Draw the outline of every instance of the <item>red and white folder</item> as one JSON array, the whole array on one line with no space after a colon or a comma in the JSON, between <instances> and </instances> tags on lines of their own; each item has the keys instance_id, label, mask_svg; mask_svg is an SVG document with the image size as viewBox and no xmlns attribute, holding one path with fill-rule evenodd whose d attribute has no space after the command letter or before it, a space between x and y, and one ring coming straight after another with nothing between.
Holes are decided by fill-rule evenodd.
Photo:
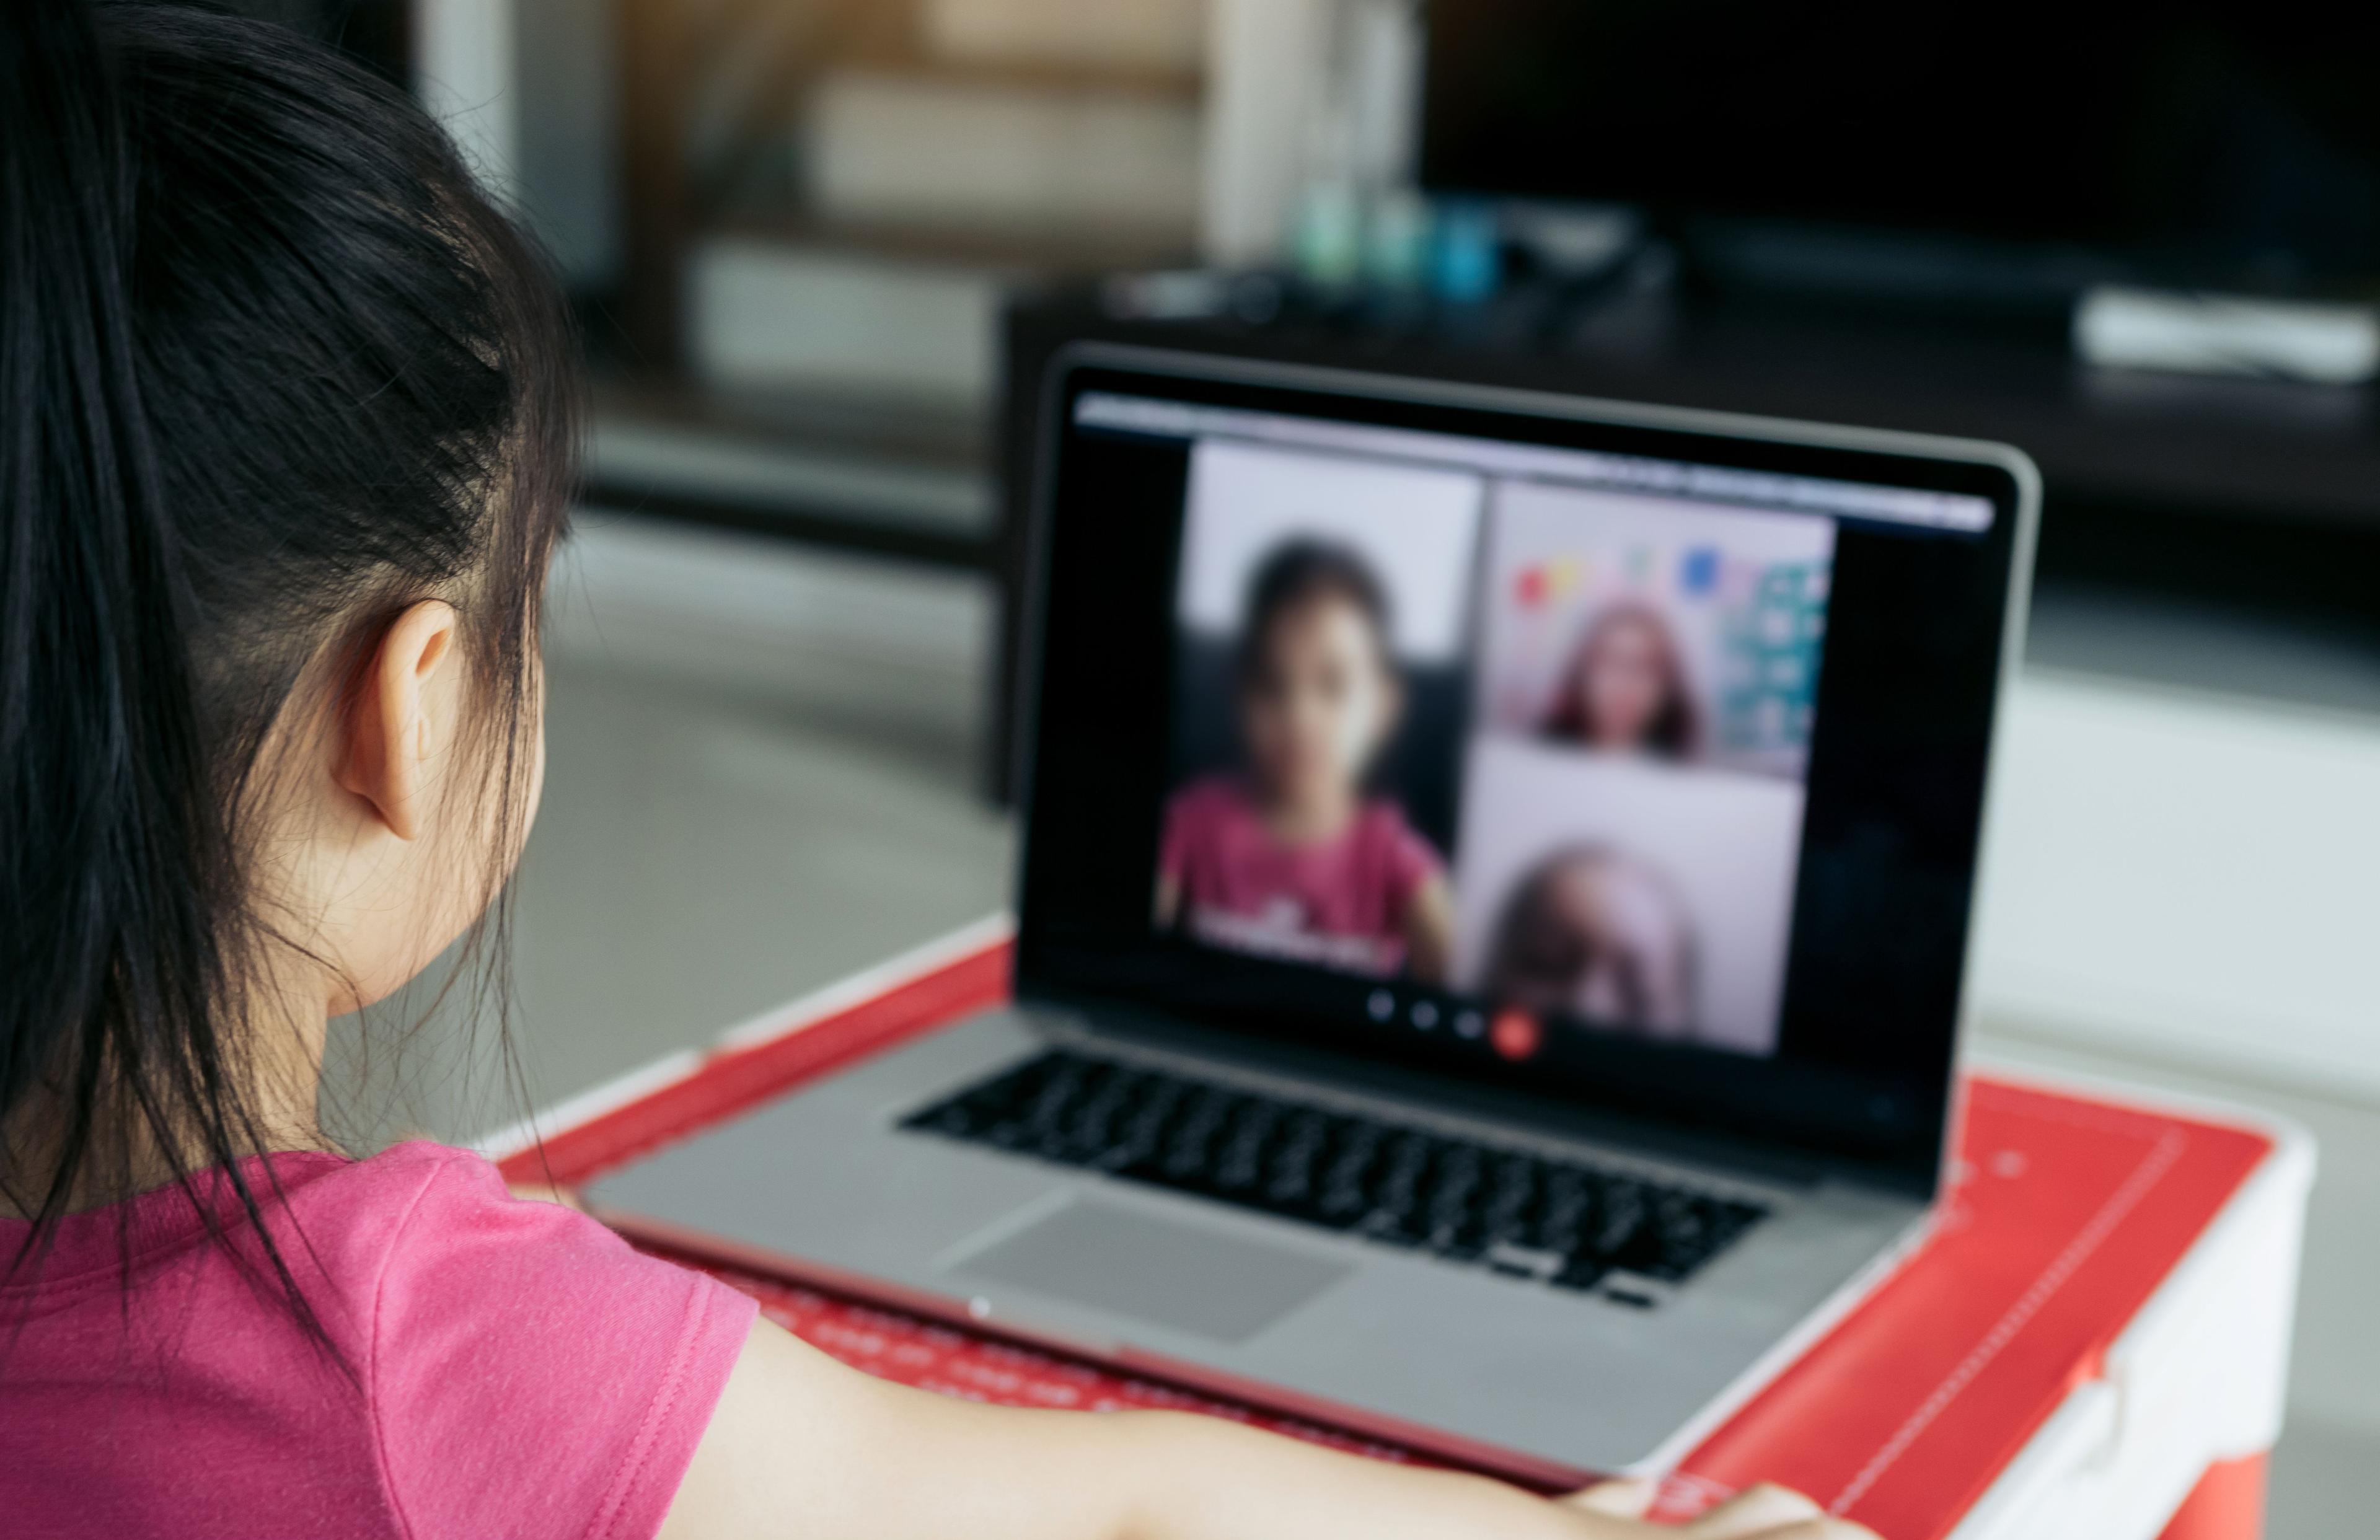
<instances>
[{"instance_id":1,"label":"red and white folder","mask_svg":"<svg viewBox=\"0 0 2380 1540\"><path fill-rule=\"evenodd\" d=\"M2313 1167L2311 1141L2295 1128L2232 1109L2176 1106L2119 1092L1980 1072L1965 1081L1959 1164L1937 1231L1878 1291L1685 1460L1664 1485L1656 1516L1682 1519L1758 1480L1788 1484L1893 1540L2250 1540L2261 1533L2265 1458L2279 1431L2303 1212ZM1005 924L990 921L578 1097L526 1125L491 1142L508 1178L577 1184L824 1073L1006 999L1010 958ZM1264 1408L1260 1395L1237 1403L981 1334L871 1299L862 1290L751 1273L695 1234L636 1237L748 1289L780 1322L836 1356L887 1377L978 1399L1060 1407L1188 1406L1393 1459L1448 1460L1425 1438L1399 1447ZM1469 1448L1454 1462L1496 1465Z\"/></svg>"}]
</instances>

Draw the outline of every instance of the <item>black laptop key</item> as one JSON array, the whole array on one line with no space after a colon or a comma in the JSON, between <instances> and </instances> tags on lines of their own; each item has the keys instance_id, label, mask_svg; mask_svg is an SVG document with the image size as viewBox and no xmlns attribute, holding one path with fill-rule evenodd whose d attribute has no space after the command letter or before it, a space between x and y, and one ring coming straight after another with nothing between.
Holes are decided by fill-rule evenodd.
<instances>
[{"instance_id":1,"label":"black laptop key","mask_svg":"<svg viewBox=\"0 0 2380 1540\"><path fill-rule=\"evenodd\" d=\"M1666 1267L1664 1243L1659 1231L1649 1225L1640 1224L1622 1243L1607 1254L1607 1260L1615 1267L1655 1277Z\"/></svg>"},{"instance_id":2,"label":"black laptop key","mask_svg":"<svg viewBox=\"0 0 2380 1540\"><path fill-rule=\"evenodd\" d=\"M1649 1217L1641 1198L1641 1190L1628 1182L1618 1192L1605 1195L1598 1205L1598 1214L1590 1230L1589 1247L1594 1255L1609 1264L1632 1247Z\"/></svg>"},{"instance_id":3,"label":"black laptop key","mask_svg":"<svg viewBox=\"0 0 2380 1540\"><path fill-rule=\"evenodd\" d=\"M1355 1223L1371 1210L1369 1196L1358 1181L1339 1179L1335 1174L1327 1179L1312 1217L1316 1222L1334 1228L1344 1229Z\"/></svg>"},{"instance_id":4,"label":"black laptop key","mask_svg":"<svg viewBox=\"0 0 2380 1540\"><path fill-rule=\"evenodd\" d=\"M1457 1222L1441 1222L1434 1226L1426 1242L1427 1248L1435 1255L1451 1260L1466 1262L1479 1259L1488 1249L1486 1240L1475 1228Z\"/></svg>"},{"instance_id":5,"label":"black laptop key","mask_svg":"<svg viewBox=\"0 0 2380 1540\"><path fill-rule=\"evenodd\" d=\"M1057 1049L907 1117L904 1127L1212 1199L1563 1290L1592 1291L1616 1272L1673 1284L1692 1275L1766 1215L1761 1207L1510 1148L1483 1144Z\"/></svg>"},{"instance_id":6,"label":"black laptop key","mask_svg":"<svg viewBox=\"0 0 2380 1540\"><path fill-rule=\"evenodd\" d=\"M1600 1264L1590 1259L1572 1257L1549 1279L1556 1287L1578 1291L1587 1291L1596 1288L1607 1274L1608 1269Z\"/></svg>"}]
</instances>

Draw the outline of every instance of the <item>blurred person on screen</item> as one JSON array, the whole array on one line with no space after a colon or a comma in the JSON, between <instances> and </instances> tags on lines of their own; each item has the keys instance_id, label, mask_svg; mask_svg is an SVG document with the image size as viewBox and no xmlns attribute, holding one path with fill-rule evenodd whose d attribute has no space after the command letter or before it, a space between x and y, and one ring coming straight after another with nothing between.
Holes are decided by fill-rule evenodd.
<instances>
[{"instance_id":1,"label":"blurred person on screen","mask_svg":"<svg viewBox=\"0 0 2380 1540\"><path fill-rule=\"evenodd\" d=\"M1544 731L1548 737L1607 752L1641 754L1678 762L1693 759L1702 751L1703 724L1679 644L1668 618L1650 603L1623 600L1603 608L1587 625L1546 717Z\"/></svg>"},{"instance_id":2,"label":"blurred person on screen","mask_svg":"<svg viewBox=\"0 0 2380 1540\"><path fill-rule=\"evenodd\" d=\"M1257 565L1245 600L1235 667L1241 762L1237 770L1196 780L1174 794L1167 808L1155 908L1157 924L1216 946L1382 977L1402 972L1424 983L1443 981L1451 944L1452 905L1443 861L1392 798L1367 793L1365 780L1403 712L1404 684L1390 649L1390 602L1379 577L1361 553L1340 544L1295 538L1275 548Z\"/></svg>"},{"instance_id":3,"label":"blurred person on screen","mask_svg":"<svg viewBox=\"0 0 2380 1540\"><path fill-rule=\"evenodd\" d=\"M1507 901L1496 928L1484 988L1492 999L1543 1015L1569 1016L1658 1037L1688 1037L1694 1033L1696 943L1692 921L1675 888L1662 873L1642 860L1599 844L1558 851L1532 867Z\"/></svg>"}]
</instances>

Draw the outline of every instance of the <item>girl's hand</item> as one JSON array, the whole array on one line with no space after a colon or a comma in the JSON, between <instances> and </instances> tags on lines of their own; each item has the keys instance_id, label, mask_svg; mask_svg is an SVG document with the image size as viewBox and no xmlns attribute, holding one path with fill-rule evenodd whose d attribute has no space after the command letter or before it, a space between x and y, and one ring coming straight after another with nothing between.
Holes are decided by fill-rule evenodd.
<instances>
[{"instance_id":1,"label":"girl's hand","mask_svg":"<svg viewBox=\"0 0 2380 1540\"><path fill-rule=\"evenodd\" d=\"M1763 1484L1751 1488L1681 1527L1663 1527L1637 1522L1611 1534L1668 1536L1670 1540L1876 1540L1872 1533L1864 1527L1828 1517L1813 1500L1782 1487ZM1658 1492L1658 1483L1633 1480L1604 1483L1564 1499L1567 1505L1591 1513L1623 1520L1640 1520Z\"/></svg>"}]
</instances>

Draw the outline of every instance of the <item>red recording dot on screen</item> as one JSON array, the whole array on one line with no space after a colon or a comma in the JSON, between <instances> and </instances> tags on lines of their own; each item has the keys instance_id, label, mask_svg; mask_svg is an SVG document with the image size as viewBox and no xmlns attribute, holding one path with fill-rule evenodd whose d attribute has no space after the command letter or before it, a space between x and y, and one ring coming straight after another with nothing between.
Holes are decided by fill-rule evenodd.
<instances>
[{"instance_id":1,"label":"red recording dot on screen","mask_svg":"<svg viewBox=\"0 0 2380 1540\"><path fill-rule=\"evenodd\" d=\"M1489 1039L1496 1051L1509 1060L1521 1061L1533 1057L1542 1043L1542 1029L1536 1018L1525 1011L1508 1009L1496 1014L1490 1028Z\"/></svg>"}]
</instances>

